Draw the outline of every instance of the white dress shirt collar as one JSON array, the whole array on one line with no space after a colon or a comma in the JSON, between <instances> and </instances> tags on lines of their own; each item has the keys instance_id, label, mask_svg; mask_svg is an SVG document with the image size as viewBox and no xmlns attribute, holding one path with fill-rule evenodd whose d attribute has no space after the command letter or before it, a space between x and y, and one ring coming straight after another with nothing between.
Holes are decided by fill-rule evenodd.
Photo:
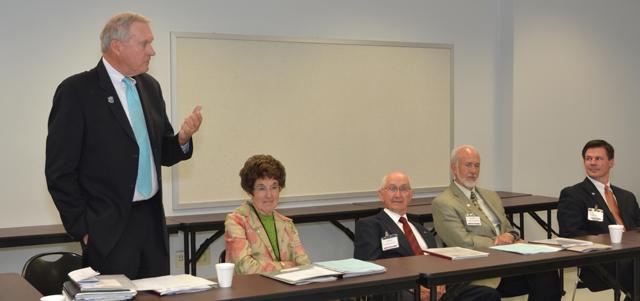
<instances>
[{"instance_id":1,"label":"white dress shirt collar","mask_svg":"<svg viewBox=\"0 0 640 301\"><path fill-rule=\"evenodd\" d=\"M407 219L409 225L421 249L424 250L428 249L428 246L421 234L416 228L409 220L406 214L402 215L400 215L386 208L385 207L384 211L395 223L400 229L404 234L404 231L403 226L399 221L400 217L405 217L403 218Z\"/></svg>"}]
</instances>

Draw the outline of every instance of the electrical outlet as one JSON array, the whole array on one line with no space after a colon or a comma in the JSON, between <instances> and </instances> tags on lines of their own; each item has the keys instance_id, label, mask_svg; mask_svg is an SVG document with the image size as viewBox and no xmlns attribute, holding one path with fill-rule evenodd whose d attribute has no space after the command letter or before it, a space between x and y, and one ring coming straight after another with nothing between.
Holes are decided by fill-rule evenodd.
<instances>
[{"instance_id":1,"label":"electrical outlet","mask_svg":"<svg viewBox=\"0 0 640 301\"><path fill-rule=\"evenodd\" d=\"M178 268L183 268L184 266L184 252L182 251L177 251L175 255L175 267Z\"/></svg>"},{"instance_id":2,"label":"electrical outlet","mask_svg":"<svg viewBox=\"0 0 640 301\"><path fill-rule=\"evenodd\" d=\"M198 261L197 264L198 267L207 266L211 265L211 253L210 248L207 248ZM184 251L177 251L175 255L175 267L178 268L183 268L184 266L184 262L185 258L184 255Z\"/></svg>"},{"instance_id":3,"label":"electrical outlet","mask_svg":"<svg viewBox=\"0 0 640 301\"><path fill-rule=\"evenodd\" d=\"M207 266L211 265L211 248L207 248L200 258L197 264L198 267L203 266Z\"/></svg>"}]
</instances>

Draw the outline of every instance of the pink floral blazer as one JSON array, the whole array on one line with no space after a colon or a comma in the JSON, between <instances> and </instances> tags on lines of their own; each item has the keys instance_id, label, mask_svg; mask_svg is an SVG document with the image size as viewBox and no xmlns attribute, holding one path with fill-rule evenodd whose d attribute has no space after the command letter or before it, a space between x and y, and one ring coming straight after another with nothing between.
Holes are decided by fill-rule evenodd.
<instances>
[{"instance_id":1,"label":"pink floral blazer","mask_svg":"<svg viewBox=\"0 0 640 301\"><path fill-rule=\"evenodd\" d=\"M235 274L251 274L279 270L287 267L310 264L310 260L305 251L295 227L291 219L274 210L274 218L276 226L281 262L277 260L267 235L258 217L247 202L227 215L225 222L225 234L226 262L235 263Z\"/></svg>"}]
</instances>

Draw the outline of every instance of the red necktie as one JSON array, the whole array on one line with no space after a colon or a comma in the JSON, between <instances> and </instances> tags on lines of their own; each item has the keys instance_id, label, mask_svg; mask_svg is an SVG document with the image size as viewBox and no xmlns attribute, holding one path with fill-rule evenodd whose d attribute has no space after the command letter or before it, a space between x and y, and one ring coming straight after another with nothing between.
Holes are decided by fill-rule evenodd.
<instances>
[{"instance_id":1,"label":"red necktie","mask_svg":"<svg viewBox=\"0 0 640 301\"><path fill-rule=\"evenodd\" d=\"M620 225L624 225L624 223L620 215L619 209L609 186L605 186L605 198L609 208L613 215L615 220L616 220L616 224Z\"/></svg>"},{"instance_id":2,"label":"red necktie","mask_svg":"<svg viewBox=\"0 0 640 301\"><path fill-rule=\"evenodd\" d=\"M419 244L406 218L404 217L400 217L399 221L401 222L403 226L403 230L408 241L415 255L423 255L423 252L419 245Z\"/></svg>"}]
</instances>

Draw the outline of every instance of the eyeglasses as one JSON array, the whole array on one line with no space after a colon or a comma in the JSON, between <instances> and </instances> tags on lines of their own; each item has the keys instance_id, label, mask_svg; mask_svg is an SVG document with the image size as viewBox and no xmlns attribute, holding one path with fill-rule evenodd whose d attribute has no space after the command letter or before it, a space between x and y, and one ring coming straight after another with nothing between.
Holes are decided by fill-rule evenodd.
<instances>
[{"instance_id":1,"label":"eyeglasses","mask_svg":"<svg viewBox=\"0 0 640 301\"><path fill-rule=\"evenodd\" d=\"M399 187L392 185L384 188L384 189L393 194L394 194L399 191L404 194L405 193L409 192L411 189L409 186L405 185L403 185Z\"/></svg>"},{"instance_id":2,"label":"eyeglasses","mask_svg":"<svg viewBox=\"0 0 640 301\"><path fill-rule=\"evenodd\" d=\"M280 192L281 188L279 185L274 185L270 187L269 187L262 185L258 185L254 187L254 192L261 193L265 193Z\"/></svg>"}]
</instances>

